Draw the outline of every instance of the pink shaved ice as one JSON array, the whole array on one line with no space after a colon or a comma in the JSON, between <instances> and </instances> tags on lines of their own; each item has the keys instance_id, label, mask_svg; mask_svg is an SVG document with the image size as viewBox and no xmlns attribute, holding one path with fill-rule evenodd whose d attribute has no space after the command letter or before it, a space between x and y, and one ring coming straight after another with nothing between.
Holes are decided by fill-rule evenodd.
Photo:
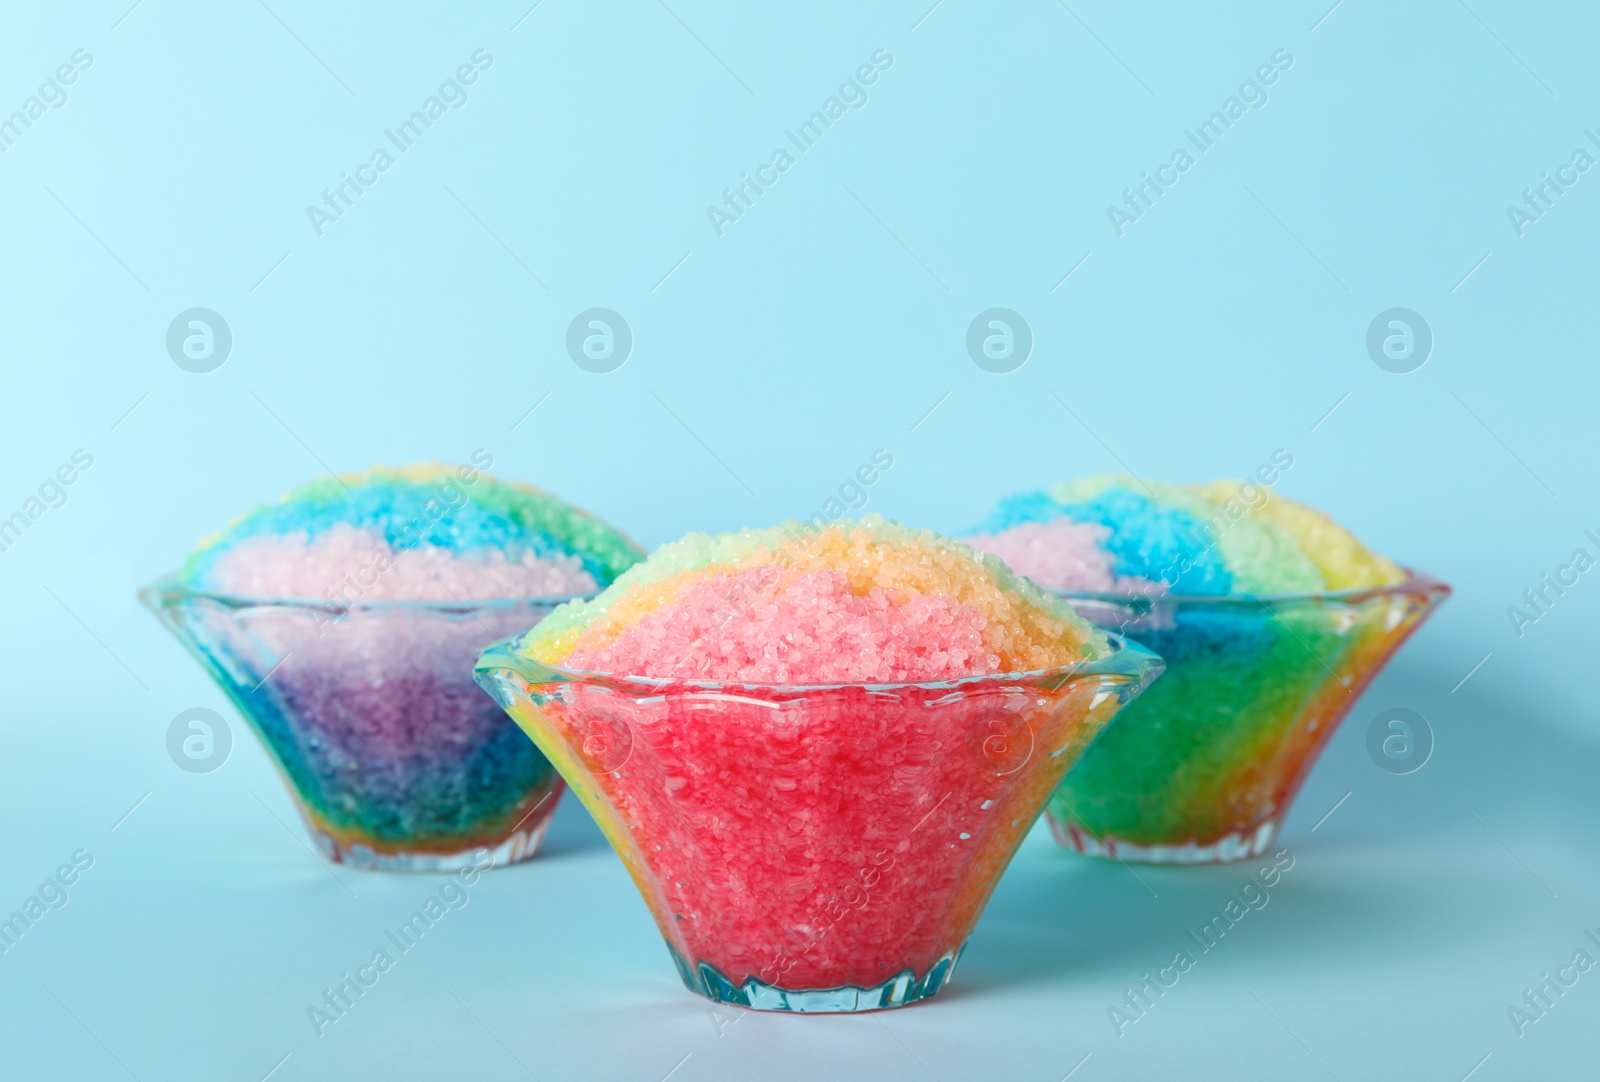
<instances>
[{"instance_id":1,"label":"pink shaved ice","mask_svg":"<svg viewBox=\"0 0 1600 1082\"><path fill-rule=\"evenodd\" d=\"M310 539L303 533L252 536L236 543L219 557L210 579L216 592L251 597L297 598L346 604L380 601L443 601L500 598L562 598L596 592L598 585L577 555L537 555L525 550L512 557L498 549L481 549L464 556L444 547L428 546L397 550L373 532L341 523Z\"/></svg>"},{"instance_id":2,"label":"pink shaved ice","mask_svg":"<svg viewBox=\"0 0 1600 1082\"><path fill-rule=\"evenodd\" d=\"M1028 568L1028 577L1045 590L1114 593L1146 593L1154 584L1140 578L1115 575L1111 554L1103 547L1111 531L1099 523L1083 523L1064 518L1045 523L1023 523L993 535L981 534L964 538L973 547L1000 557L1013 568Z\"/></svg>"},{"instance_id":3,"label":"pink shaved ice","mask_svg":"<svg viewBox=\"0 0 1600 1082\"><path fill-rule=\"evenodd\" d=\"M878 587L856 594L846 572L827 568L777 581L781 569L766 565L710 575L689 585L671 605L648 613L619 637L594 652L575 650L566 663L575 669L627 673L655 678L716 679L775 684L834 684L870 680L877 683L927 682L1000 672L1000 658L984 646L985 615L949 596L918 594L899 604L890 592Z\"/></svg>"}]
</instances>

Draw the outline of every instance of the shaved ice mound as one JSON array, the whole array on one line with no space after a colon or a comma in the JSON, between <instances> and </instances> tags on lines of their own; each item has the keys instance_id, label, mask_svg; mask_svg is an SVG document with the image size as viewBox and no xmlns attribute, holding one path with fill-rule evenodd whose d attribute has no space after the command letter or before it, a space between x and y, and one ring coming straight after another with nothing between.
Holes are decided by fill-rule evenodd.
<instances>
[{"instance_id":1,"label":"shaved ice mound","mask_svg":"<svg viewBox=\"0 0 1600 1082\"><path fill-rule=\"evenodd\" d=\"M859 524L834 524L819 530L791 526L713 536L695 534L663 547L592 602L576 602L560 610L524 645L529 656L566 667L652 677L797 684L917 682L1048 668L1104 655L1106 640L1070 608L963 543L870 517Z\"/></svg>"},{"instance_id":2,"label":"shaved ice mound","mask_svg":"<svg viewBox=\"0 0 1600 1082\"><path fill-rule=\"evenodd\" d=\"M563 773L627 863L690 989L720 1001L775 1011L847 1011L904 1005L942 988L999 875L1063 774L1106 723L1160 668L1148 653L1110 640L1060 602L964 544L869 517L864 522L697 535L663 547L593 600L569 602L515 645L485 654L477 675Z\"/></svg>"},{"instance_id":3,"label":"shaved ice mound","mask_svg":"<svg viewBox=\"0 0 1600 1082\"><path fill-rule=\"evenodd\" d=\"M1251 481L1218 481L1203 485L1176 486L1124 476L1099 475L1004 499L986 521L964 536L974 547L1004 557L1015 571L1051 591L1198 595L1315 593L1395 585L1406 577L1397 564L1371 551L1329 517Z\"/></svg>"},{"instance_id":4,"label":"shaved ice mound","mask_svg":"<svg viewBox=\"0 0 1600 1082\"><path fill-rule=\"evenodd\" d=\"M1129 477L1096 476L1005 499L967 541L1004 557L1014 570L1069 601L1098 624L1127 634L1157 652L1167 664L1166 675L1089 751L1049 804L1051 823L1062 843L1085 853L1146 861L1192 863L1252 858L1269 848L1300 785L1327 740L1367 684L1448 592L1447 586L1409 573L1369 548L1324 514L1280 496L1269 487L1278 469L1263 466L1260 480L1176 486Z\"/></svg>"},{"instance_id":5,"label":"shaved ice mound","mask_svg":"<svg viewBox=\"0 0 1600 1082\"><path fill-rule=\"evenodd\" d=\"M193 588L239 596L290 597L348 604L388 600L442 601L516 597L564 599L597 591L643 556L637 546L613 528L533 486L497 480L473 465L419 464L397 469L378 467L360 474L318 479L292 491L276 503L256 508L201 544L187 561L180 578Z\"/></svg>"},{"instance_id":6,"label":"shaved ice mound","mask_svg":"<svg viewBox=\"0 0 1600 1082\"><path fill-rule=\"evenodd\" d=\"M315 840L328 857L369 867L424 870L470 863L483 848L499 863L528 858L536 849L563 786L553 768L471 681L471 665L485 645L525 629L570 597L592 595L644 555L615 529L539 489L496 479L482 470L493 461L481 451L468 466L426 464L319 479L241 517L197 547L176 580L146 592L146 598L225 688L258 731L289 781Z\"/></svg>"}]
</instances>

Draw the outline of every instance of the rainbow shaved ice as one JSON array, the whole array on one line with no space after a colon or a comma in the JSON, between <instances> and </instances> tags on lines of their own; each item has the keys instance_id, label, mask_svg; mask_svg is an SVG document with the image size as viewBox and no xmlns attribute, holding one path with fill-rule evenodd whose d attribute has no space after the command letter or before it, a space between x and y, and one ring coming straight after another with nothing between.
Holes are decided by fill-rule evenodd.
<instances>
[{"instance_id":1,"label":"rainbow shaved ice","mask_svg":"<svg viewBox=\"0 0 1600 1082\"><path fill-rule=\"evenodd\" d=\"M527 656L564 667L648 677L787 684L922 682L1048 668L1104 655L1106 640L1064 604L961 543L871 517L860 523L812 529L792 525L716 536L694 534L659 549L595 600L574 602L556 611L524 644Z\"/></svg>"},{"instance_id":2,"label":"rainbow shaved ice","mask_svg":"<svg viewBox=\"0 0 1600 1082\"><path fill-rule=\"evenodd\" d=\"M975 547L1002 556L1017 573L1052 591L1199 595L1311 593L1393 585L1406 578L1397 564L1371 551L1326 515L1274 493L1268 486L1248 481L1218 481L1203 485L1176 486L1124 476L1099 475L1004 499L987 520L964 537Z\"/></svg>"},{"instance_id":3,"label":"rainbow shaved ice","mask_svg":"<svg viewBox=\"0 0 1600 1082\"><path fill-rule=\"evenodd\" d=\"M186 610L164 615L195 648L259 731L289 780L316 839L334 858L377 867L438 867L485 847L499 863L532 856L562 788L558 774L472 682L471 666L484 645L529 627L564 599L596 593L644 554L620 532L538 488L496 479L484 471L493 458L480 451L469 465L424 464L318 479L240 517L191 553L175 585Z\"/></svg>"},{"instance_id":4,"label":"rainbow shaved ice","mask_svg":"<svg viewBox=\"0 0 1600 1082\"><path fill-rule=\"evenodd\" d=\"M1177 486L1123 476L1090 477L1006 499L966 540L1006 559L1015 572L1072 601L1098 624L1124 632L1157 652L1167 662L1167 672L1086 755L1050 803L1051 822L1061 842L1085 852L1167 863L1241 859L1265 851L1321 747L1368 682L1449 590L1441 584L1414 576L1367 547L1326 515L1280 496L1269 487L1293 460L1281 450L1255 480Z\"/></svg>"},{"instance_id":5,"label":"rainbow shaved ice","mask_svg":"<svg viewBox=\"0 0 1600 1082\"><path fill-rule=\"evenodd\" d=\"M498 480L483 472L493 457L479 451L474 464L455 467L426 463L315 480L294 490L275 503L256 508L205 541L189 556L180 577L190 587L241 596L306 598L346 604L387 600L441 601L515 597L565 598L595 592L643 556L639 548L615 529L533 486Z\"/></svg>"},{"instance_id":6,"label":"rainbow shaved ice","mask_svg":"<svg viewBox=\"0 0 1600 1082\"><path fill-rule=\"evenodd\" d=\"M774 1010L852 1010L899 1005L932 995L942 987L992 887L1061 776L1125 699L1137 693L1157 665L1147 653L1120 649L1063 603L960 542L871 517L862 521L690 536L663 547L597 597L561 607L498 661L486 654L478 675L560 769L615 845L648 902L689 988L718 1000Z\"/></svg>"}]
</instances>

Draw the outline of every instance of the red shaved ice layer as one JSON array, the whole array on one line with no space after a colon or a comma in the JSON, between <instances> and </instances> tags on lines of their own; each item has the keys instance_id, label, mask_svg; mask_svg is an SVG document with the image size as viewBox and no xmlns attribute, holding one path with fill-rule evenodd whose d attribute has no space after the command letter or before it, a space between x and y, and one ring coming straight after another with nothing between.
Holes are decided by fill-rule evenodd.
<instances>
[{"instance_id":1,"label":"red shaved ice layer","mask_svg":"<svg viewBox=\"0 0 1600 1082\"><path fill-rule=\"evenodd\" d=\"M757 688L738 697L688 689L634 698L579 684L567 700L543 704L544 722L584 756L576 790L612 835L678 957L693 967L706 964L735 986L754 980L786 989L874 988L907 971L918 977L947 968L968 936L997 878L1049 794L1101 720L1088 717L1097 681L1057 686L999 675L935 694L913 686L879 690L855 686L797 691Z\"/></svg>"}]
</instances>

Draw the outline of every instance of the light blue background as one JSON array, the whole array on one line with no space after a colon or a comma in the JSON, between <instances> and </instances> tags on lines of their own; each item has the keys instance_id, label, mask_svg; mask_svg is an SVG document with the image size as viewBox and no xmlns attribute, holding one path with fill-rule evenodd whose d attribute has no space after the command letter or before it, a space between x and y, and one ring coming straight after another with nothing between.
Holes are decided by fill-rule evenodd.
<instances>
[{"instance_id":1,"label":"light blue background","mask_svg":"<svg viewBox=\"0 0 1600 1082\"><path fill-rule=\"evenodd\" d=\"M94 64L0 159L0 306L6 367L0 406L0 512L10 514L78 447L95 463L0 561L5 752L0 757L0 911L8 912L80 846L96 859L69 899L0 959L0 1076L31 1079L616 1078L917 1078L1096 1079L1172 1077L1500 1080L1592 1076L1600 1049L1600 969L1518 1037L1505 1012L1600 926L1593 671L1600 573L1590 573L1520 638L1505 611L1596 530L1594 306L1600 173L1587 174L1519 238L1505 211L1600 126L1593 8L1500 0L1194 5L902 3L735 6L698 0L438 6L99 0L10 7L0 21L0 115L82 47ZM1296 456L1280 490L1330 510L1378 548L1454 583L1458 593L1358 705L1307 784L1283 838L1298 860L1270 903L1119 1039L1106 1010L1243 882L1243 868L1128 870L1069 856L1036 831L1003 882L946 996L913 1010L845 1019L718 1015L683 991L622 868L572 801L537 862L495 874L321 1039L304 1011L438 883L326 868L309 855L286 795L244 726L223 769L193 777L167 759L166 725L193 705L236 714L133 596L227 518L328 468L466 457L481 446L501 473L547 486L655 544L690 530L766 524L812 511L878 447L894 454L866 509L946 530L974 523L1003 492L1106 469L1186 481L1248 473L1281 446ZM470 93L320 238L304 212L479 47L495 58ZM704 211L880 47L895 61L854 109L719 238ZM1119 239L1105 212L1280 47L1295 61L1254 110ZM1366 724L1391 705L1422 712L1438 744L1422 771L1395 778L1366 756ZM595 305L623 312L636 338L627 365L605 376L579 370L562 344L572 316ZM1375 366L1363 343L1374 314L1399 305L1422 313L1437 338L1425 367L1397 376ZM205 376L179 370L163 345L173 315L199 305L223 314L235 337L227 364ZM965 355L966 324L994 305L1023 313L1036 340L1025 367L994 376Z\"/></svg>"}]
</instances>

